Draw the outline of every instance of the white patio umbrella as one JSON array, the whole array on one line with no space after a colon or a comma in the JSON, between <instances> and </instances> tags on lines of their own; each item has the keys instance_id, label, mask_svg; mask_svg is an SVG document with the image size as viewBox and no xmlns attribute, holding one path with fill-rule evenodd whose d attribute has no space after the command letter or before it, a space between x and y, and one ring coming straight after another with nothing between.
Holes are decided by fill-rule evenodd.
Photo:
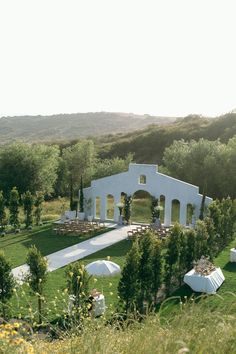
<instances>
[{"instance_id":1,"label":"white patio umbrella","mask_svg":"<svg viewBox=\"0 0 236 354\"><path fill-rule=\"evenodd\" d=\"M99 260L88 264L85 268L90 275L103 276L111 276L113 275L121 272L120 266L117 264L113 262L105 260Z\"/></svg>"}]
</instances>

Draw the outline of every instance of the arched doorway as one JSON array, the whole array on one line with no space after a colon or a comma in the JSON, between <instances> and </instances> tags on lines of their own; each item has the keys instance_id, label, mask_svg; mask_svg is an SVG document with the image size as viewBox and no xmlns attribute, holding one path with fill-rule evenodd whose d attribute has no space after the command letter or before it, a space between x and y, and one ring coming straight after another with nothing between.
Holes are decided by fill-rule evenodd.
<instances>
[{"instance_id":1,"label":"arched doorway","mask_svg":"<svg viewBox=\"0 0 236 354\"><path fill-rule=\"evenodd\" d=\"M172 199L171 212L171 222L172 224L176 222L180 223L180 204L179 200L175 199L173 201Z\"/></svg>"},{"instance_id":2,"label":"arched doorway","mask_svg":"<svg viewBox=\"0 0 236 354\"><path fill-rule=\"evenodd\" d=\"M132 222L137 222L150 223L151 221L151 195L147 192L143 190L139 190L134 193L132 197L133 197L131 211L131 218Z\"/></svg>"},{"instance_id":3,"label":"arched doorway","mask_svg":"<svg viewBox=\"0 0 236 354\"><path fill-rule=\"evenodd\" d=\"M114 220L114 199L113 195L109 194L107 196L107 201L106 205L107 205L106 215L106 219L110 220Z\"/></svg>"},{"instance_id":4,"label":"arched doorway","mask_svg":"<svg viewBox=\"0 0 236 354\"><path fill-rule=\"evenodd\" d=\"M100 197L96 197L95 206L95 217L98 219L100 219L101 205L101 199Z\"/></svg>"}]
</instances>

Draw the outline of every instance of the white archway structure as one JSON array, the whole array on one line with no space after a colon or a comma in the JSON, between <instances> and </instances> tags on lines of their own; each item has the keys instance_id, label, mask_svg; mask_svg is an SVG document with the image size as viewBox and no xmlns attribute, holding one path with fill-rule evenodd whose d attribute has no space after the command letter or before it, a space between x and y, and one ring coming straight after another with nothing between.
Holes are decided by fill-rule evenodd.
<instances>
[{"instance_id":1,"label":"white archway structure","mask_svg":"<svg viewBox=\"0 0 236 354\"><path fill-rule=\"evenodd\" d=\"M115 204L120 203L121 193L125 193L128 195L132 195L137 191L141 189L160 199L160 196L165 197L164 225L168 227L171 223L171 209L173 200L178 200L180 204L180 211L179 220L181 225L186 225L187 219L187 205L191 204L195 206L194 215L196 219L199 217L202 196L199 192L199 187L190 184L163 174L158 172L158 165L138 164L131 163L128 170L129 171L91 181L91 187L84 189L84 197L87 199L91 198L93 202L93 216L96 217L96 198L100 198L100 220L107 220L107 196L111 194L114 198L115 211L114 209L114 221L119 221L119 211ZM212 202L212 198L206 197L205 204L208 205ZM86 210L84 212L88 214Z\"/></svg>"}]
</instances>

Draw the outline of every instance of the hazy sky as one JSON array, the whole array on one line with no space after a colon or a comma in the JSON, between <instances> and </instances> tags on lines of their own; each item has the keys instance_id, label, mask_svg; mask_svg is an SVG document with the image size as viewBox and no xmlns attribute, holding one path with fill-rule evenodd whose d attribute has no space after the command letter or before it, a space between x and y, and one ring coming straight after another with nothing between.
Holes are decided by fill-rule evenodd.
<instances>
[{"instance_id":1,"label":"hazy sky","mask_svg":"<svg viewBox=\"0 0 236 354\"><path fill-rule=\"evenodd\" d=\"M0 115L46 114L97 111L116 111L178 116L194 113L210 115L218 115L236 108L236 1L224 0L220 1L214 0L93 0L0 0Z\"/></svg>"}]
</instances>

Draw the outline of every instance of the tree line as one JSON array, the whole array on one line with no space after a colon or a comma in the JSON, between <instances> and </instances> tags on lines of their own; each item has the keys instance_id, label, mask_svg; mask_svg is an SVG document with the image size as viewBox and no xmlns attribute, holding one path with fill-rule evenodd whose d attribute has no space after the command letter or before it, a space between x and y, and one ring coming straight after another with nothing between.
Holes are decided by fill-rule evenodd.
<instances>
[{"instance_id":1,"label":"tree line","mask_svg":"<svg viewBox=\"0 0 236 354\"><path fill-rule=\"evenodd\" d=\"M117 158L103 160L98 158L94 143L90 140L82 140L73 145L63 148L56 145L51 146L38 144L14 143L10 145L5 145L0 148L0 188L8 201L12 188L16 187L20 196L28 191L35 195L37 191L41 191L46 197L70 196L72 200L77 197L78 193L81 176L83 176L83 181L85 186L89 185L91 179L98 178L117 173L127 170L129 163L133 157L130 155L123 159Z\"/></svg>"},{"instance_id":2,"label":"tree line","mask_svg":"<svg viewBox=\"0 0 236 354\"><path fill-rule=\"evenodd\" d=\"M223 198L229 196L232 198L236 198L236 192L235 188L236 182L236 135L226 143L222 143L218 140L214 141L205 140L205 139L186 141L182 140L174 141L172 145L165 149L163 159L163 164L161 168L161 171L174 177L185 181L200 187L200 192L208 195L214 198Z\"/></svg>"},{"instance_id":3,"label":"tree line","mask_svg":"<svg viewBox=\"0 0 236 354\"><path fill-rule=\"evenodd\" d=\"M34 144L16 143L0 147L0 188L8 200L12 188L16 186L21 196L29 190L33 195L38 191L42 191L46 197L70 196L72 207L73 199L77 199L81 176L85 187L89 185L91 180L126 171L130 162L134 160L138 161L138 156L134 156L130 153L123 158L116 157L110 158L100 158L97 149L92 140L82 140L72 145L65 146ZM234 187L236 183L236 136L224 144L218 140L212 141L203 139L187 141L183 140L176 140L164 150L162 163L159 167L159 171L200 187L200 192L215 198L236 197L236 191Z\"/></svg>"},{"instance_id":4,"label":"tree line","mask_svg":"<svg viewBox=\"0 0 236 354\"><path fill-rule=\"evenodd\" d=\"M8 199L5 199L3 192L4 191L0 191L0 230L4 236L4 230L9 223L16 232L20 226L19 214L20 210L20 206L23 206L25 227L27 228L31 227L34 220L36 225L40 225L41 221L42 211L42 204L44 200L43 192L40 191L35 193L35 196L29 191L27 191L20 196L18 191L16 187L13 187L11 191ZM8 206L9 213L6 212Z\"/></svg>"}]
</instances>

